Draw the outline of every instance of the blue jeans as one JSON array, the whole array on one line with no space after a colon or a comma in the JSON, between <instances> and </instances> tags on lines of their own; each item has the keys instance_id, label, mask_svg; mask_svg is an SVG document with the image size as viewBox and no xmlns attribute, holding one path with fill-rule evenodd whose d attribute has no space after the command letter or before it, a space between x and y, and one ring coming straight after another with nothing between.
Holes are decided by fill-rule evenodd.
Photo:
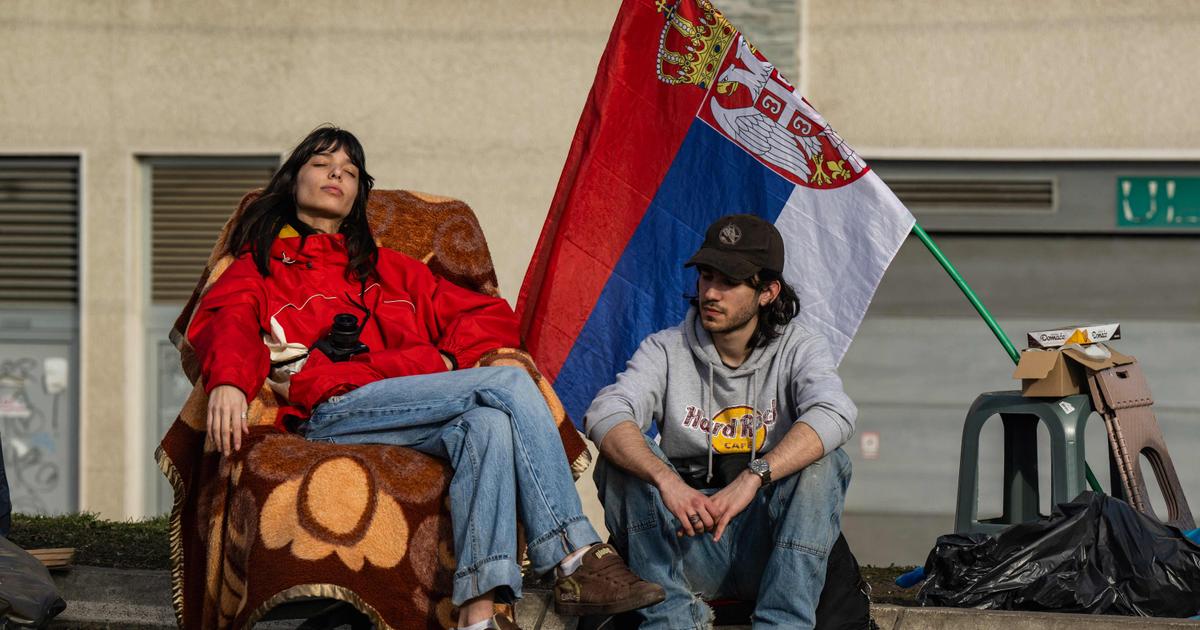
<instances>
[{"instance_id":1,"label":"blue jeans","mask_svg":"<svg viewBox=\"0 0 1200 630\"><path fill-rule=\"evenodd\" d=\"M307 439L347 444L386 444L404 446L447 460L455 470L449 491L457 563L452 598L455 606L494 589L501 600L520 598L522 578L516 554L518 515L524 527L533 570L539 574L549 571L571 551L600 541L596 532L584 515L559 435L545 400L527 372L518 367L487 367L450 372L388 379L372 383L319 405L301 431Z\"/></svg>"},{"instance_id":2,"label":"blue jeans","mask_svg":"<svg viewBox=\"0 0 1200 630\"><path fill-rule=\"evenodd\" d=\"M643 616L642 630L710 628L713 616L704 599L729 598L755 602L754 628L814 628L816 609L824 583L828 554L840 532L840 520L851 469L849 457L839 448L797 473L775 482L759 491L745 510L730 521L719 543L714 543L710 535L676 537L681 524L664 504L657 488L600 458L595 471L595 480L605 511L605 521L618 549L633 571L646 580L662 584L668 594L665 602L637 611ZM647 440L652 451L666 462L666 458L654 442ZM703 490L710 495L717 490Z\"/></svg>"}]
</instances>

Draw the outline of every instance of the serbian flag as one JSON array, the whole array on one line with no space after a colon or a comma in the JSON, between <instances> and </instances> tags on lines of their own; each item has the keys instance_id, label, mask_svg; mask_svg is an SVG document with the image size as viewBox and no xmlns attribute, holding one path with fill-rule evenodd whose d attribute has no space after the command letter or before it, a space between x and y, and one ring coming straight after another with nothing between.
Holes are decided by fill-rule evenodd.
<instances>
[{"instance_id":1,"label":"serbian flag","mask_svg":"<svg viewBox=\"0 0 1200 630\"><path fill-rule=\"evenodd\" d=\"M625 0L618 14L517 302L524 342L577 425L598 389L612 382L645 335L681 322L696 285L696 273L682 265L701 244L706 227L722 215L754 213L776 224L786 243L785 277L800 296L800 322L826 336L838 362L845 353L884 272L914 224L914 218L870 168L755 47L707 0Z\"/></svg>"}]
</instances>

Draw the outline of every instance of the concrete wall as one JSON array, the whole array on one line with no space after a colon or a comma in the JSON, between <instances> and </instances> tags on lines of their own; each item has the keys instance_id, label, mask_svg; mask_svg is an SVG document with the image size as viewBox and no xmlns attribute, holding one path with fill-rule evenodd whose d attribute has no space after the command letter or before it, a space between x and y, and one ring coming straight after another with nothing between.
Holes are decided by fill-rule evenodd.
<instances>
[{"instance_id":1,"label":"concrete wall","mask_svg":"<svg viewBox=\"0 0 1200 630\"><path fill-rule=\"evenodd\" d=\"M944 150L964 154L1000 149L1071 151L1119 149L1135 151L1194 150L1200 147L1200 124L1193 112L1197 91L1192 80L1200 69L1200 41L1195 37L1200 21L1200 6L1183 0L1146 3L1056 0L926 2L922 0L875 2L868 0L803 0L799 85L810 100L867 159L879 151Z\"/></svg>"}]
</instances>

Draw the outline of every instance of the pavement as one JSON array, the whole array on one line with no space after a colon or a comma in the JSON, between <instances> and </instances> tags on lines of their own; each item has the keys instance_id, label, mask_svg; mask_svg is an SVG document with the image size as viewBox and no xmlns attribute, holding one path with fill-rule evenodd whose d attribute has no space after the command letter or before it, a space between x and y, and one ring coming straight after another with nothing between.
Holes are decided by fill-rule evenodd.
<instances>
[{"instance_id":1,"label":"pavement","mask_svg":"<svg viewBox=\"0 0 1200 630\"><path fill-rule=\"evenodd\" d=\"M55 581L68 606L51 624L50 628L145 630L172 629L177 628L170 602L170 579L168 571L125 570L77 566L68 571L54 572ZM968 609L926 608L874 605L871 610L881 630L1060 630L1175 629L1200 630L1200 621L1045 613L983 611ZM549 590L530 587L517 608L517 623L526 630L577 630L577 619L561 617L553 612ZM276 621L258 624L256 628L267 630L294 628L299 622ZM750 626L721 626L721 630L742 630Z\"/></svg>"}]
</instances>

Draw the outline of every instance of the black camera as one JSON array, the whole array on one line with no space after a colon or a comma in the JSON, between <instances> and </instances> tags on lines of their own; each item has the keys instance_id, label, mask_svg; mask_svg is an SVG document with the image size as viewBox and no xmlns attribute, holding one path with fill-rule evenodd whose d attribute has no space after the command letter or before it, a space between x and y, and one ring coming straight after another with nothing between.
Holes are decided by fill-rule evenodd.
<instances>
[{"instance_id":1,"label":"black camera","mask_svg":"<svg viewBox=\"0 0 1200 630\"><path fill-rule=\"evenodd\" d=\"M342 362L348 360L355 355L369 351L369 347L358 340L362 329L355 315L347 313L339 313L334 316L332 326L327 335L314 345L314 349L320 350L333 362Z\"/></svg>"}]
</instances>

